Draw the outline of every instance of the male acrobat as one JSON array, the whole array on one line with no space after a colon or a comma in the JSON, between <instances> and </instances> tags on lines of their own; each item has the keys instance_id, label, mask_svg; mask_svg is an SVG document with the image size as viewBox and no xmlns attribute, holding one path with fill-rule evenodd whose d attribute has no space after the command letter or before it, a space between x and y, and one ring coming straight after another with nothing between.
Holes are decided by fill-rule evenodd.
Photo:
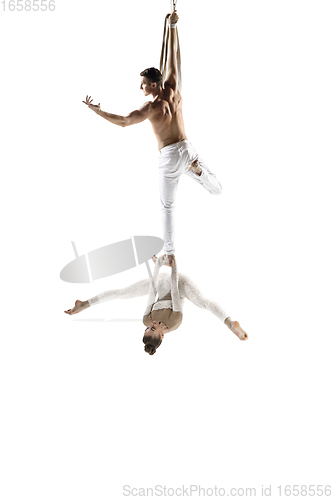
<instances>
[{"instance_id":1,"label":"male acrobat","mask_svg":"<svg viewBox=\"0 0 333 500\"><path fill-rule=\"evenodd\" d=\"M182 99L178 85L177 53L175 27L179 19L176 10L168 17L168 27L169 31L166 80L162 82L162 75L158 69L148 68L140 73L141 79L140 89L142 89L145 96L152 95L153 100L146 103L140 108L124 116L115 115L101 110L100 104L94 105L90 96L86 96L85 104L96 113L112 123L124 127L142 122L147 119L151 122L157 140L160 153L159 157L160 191L164 246L164 251L169 257L170 266L174 261L174 208L177 188L180 177L183 173L193 178L212 194L221 194L221 186L214 174L210 171L186 137L182 112Z\"/></svg>"}]
</instances>

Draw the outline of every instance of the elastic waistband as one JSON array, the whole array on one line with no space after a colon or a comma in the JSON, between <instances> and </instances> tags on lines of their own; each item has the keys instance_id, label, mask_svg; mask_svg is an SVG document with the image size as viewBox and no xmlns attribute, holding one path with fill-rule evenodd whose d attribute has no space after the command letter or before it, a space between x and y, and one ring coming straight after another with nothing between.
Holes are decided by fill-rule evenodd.
<instances>
[{"instance_id":1,"label":"elastic waistband","mask_svg":"<svg viewBox=\"0 0 333 500\"><path fill-rule=\"evenodd\" d=\"M162 148L161 147L160 153L162 154L168 151L176 150L188 143L190 143L190 141L186 139L183 140L166 146Z\"/></svg>"}]
</instances>

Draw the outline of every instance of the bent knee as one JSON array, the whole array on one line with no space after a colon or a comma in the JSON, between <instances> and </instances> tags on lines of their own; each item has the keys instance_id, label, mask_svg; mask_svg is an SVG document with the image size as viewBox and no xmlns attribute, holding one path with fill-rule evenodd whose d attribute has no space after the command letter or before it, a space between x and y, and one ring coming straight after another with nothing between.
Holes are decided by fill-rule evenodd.
<instances>
[{"instance_id":1,"label":"bent knee","mask_svg":"<svg viewBox=\"0 0 333 500\"><path fill-rule=\"evenodd\" d=\"M161 200L161 209L162 211L171 212L175 206L175 202L173 201L169 202Z\"/></svg>"}]
</instances>

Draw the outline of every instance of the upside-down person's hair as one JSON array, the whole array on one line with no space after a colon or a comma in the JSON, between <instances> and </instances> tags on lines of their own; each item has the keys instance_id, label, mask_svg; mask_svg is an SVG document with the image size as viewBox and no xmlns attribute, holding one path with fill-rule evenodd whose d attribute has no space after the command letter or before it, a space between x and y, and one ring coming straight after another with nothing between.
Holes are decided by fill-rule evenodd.
<instances>
[{"instance_id":1,"label":"upside-down person's hair","mask_svg":"<svg viewBox=\"0 0 333 500\"><path fill-rule=\"evenodd\" d=\"M145 77L152 83L154 83L154 82L158 85L162 85L162 76L161 72L157 69L153 67L146 69L140 73L140 76L144 76Z\"/></svg>"},{"instance_id":2,"label":"upside-down person's hair","mask_svg":"<svg viewBox=\"0 0 333 500\"><path fill-rule=\"evenodd\" d=\"M144 349L148 354L153 355L156 351L157 348L161 345L162 341L162 339L160 338L152 337L148 335L145 335L143 338L143 342L145 345Z\"/></svg>"}]
</instances>

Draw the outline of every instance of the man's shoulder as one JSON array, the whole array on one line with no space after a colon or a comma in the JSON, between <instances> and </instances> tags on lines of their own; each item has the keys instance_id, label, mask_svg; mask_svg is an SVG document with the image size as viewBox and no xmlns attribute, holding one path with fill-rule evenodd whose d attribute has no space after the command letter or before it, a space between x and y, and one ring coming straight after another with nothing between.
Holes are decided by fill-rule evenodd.
<instances>
[{"instance_id":1,"label":"man's shoulder","mask_svg":"<svg viewBox=\"0 0 333 500\"><path fill-rule=\"evenodd\" d=\"M145 112L149 112L152 108L152 102L150 101L145 102L140 108L139 111Z\"/></svg>"},{"instance_id":2,"label":"man's shoulder","mask_svg":"<svg viewBox=\"0 0 333 500\"><path fill-rule=\"evenodd\" d=\"M149 101L144 104L141 108L142 111L150 114L154 114L154 112L164 107L168 101L163 95L162 98L159 98L153 101Z\"/></svg>"},{"instance_id":3,"label":"man's shoulder","mask_svg":"<svg viewBox=\"0 0 333 500\"><path fill-rule=\"evenodd\" d=\"M150 102L151 106L151 110L157 112L164 108L166 106L168 106L168 100L165 99L163 95L162 97Z\"/></svg>"}]
</instances>

